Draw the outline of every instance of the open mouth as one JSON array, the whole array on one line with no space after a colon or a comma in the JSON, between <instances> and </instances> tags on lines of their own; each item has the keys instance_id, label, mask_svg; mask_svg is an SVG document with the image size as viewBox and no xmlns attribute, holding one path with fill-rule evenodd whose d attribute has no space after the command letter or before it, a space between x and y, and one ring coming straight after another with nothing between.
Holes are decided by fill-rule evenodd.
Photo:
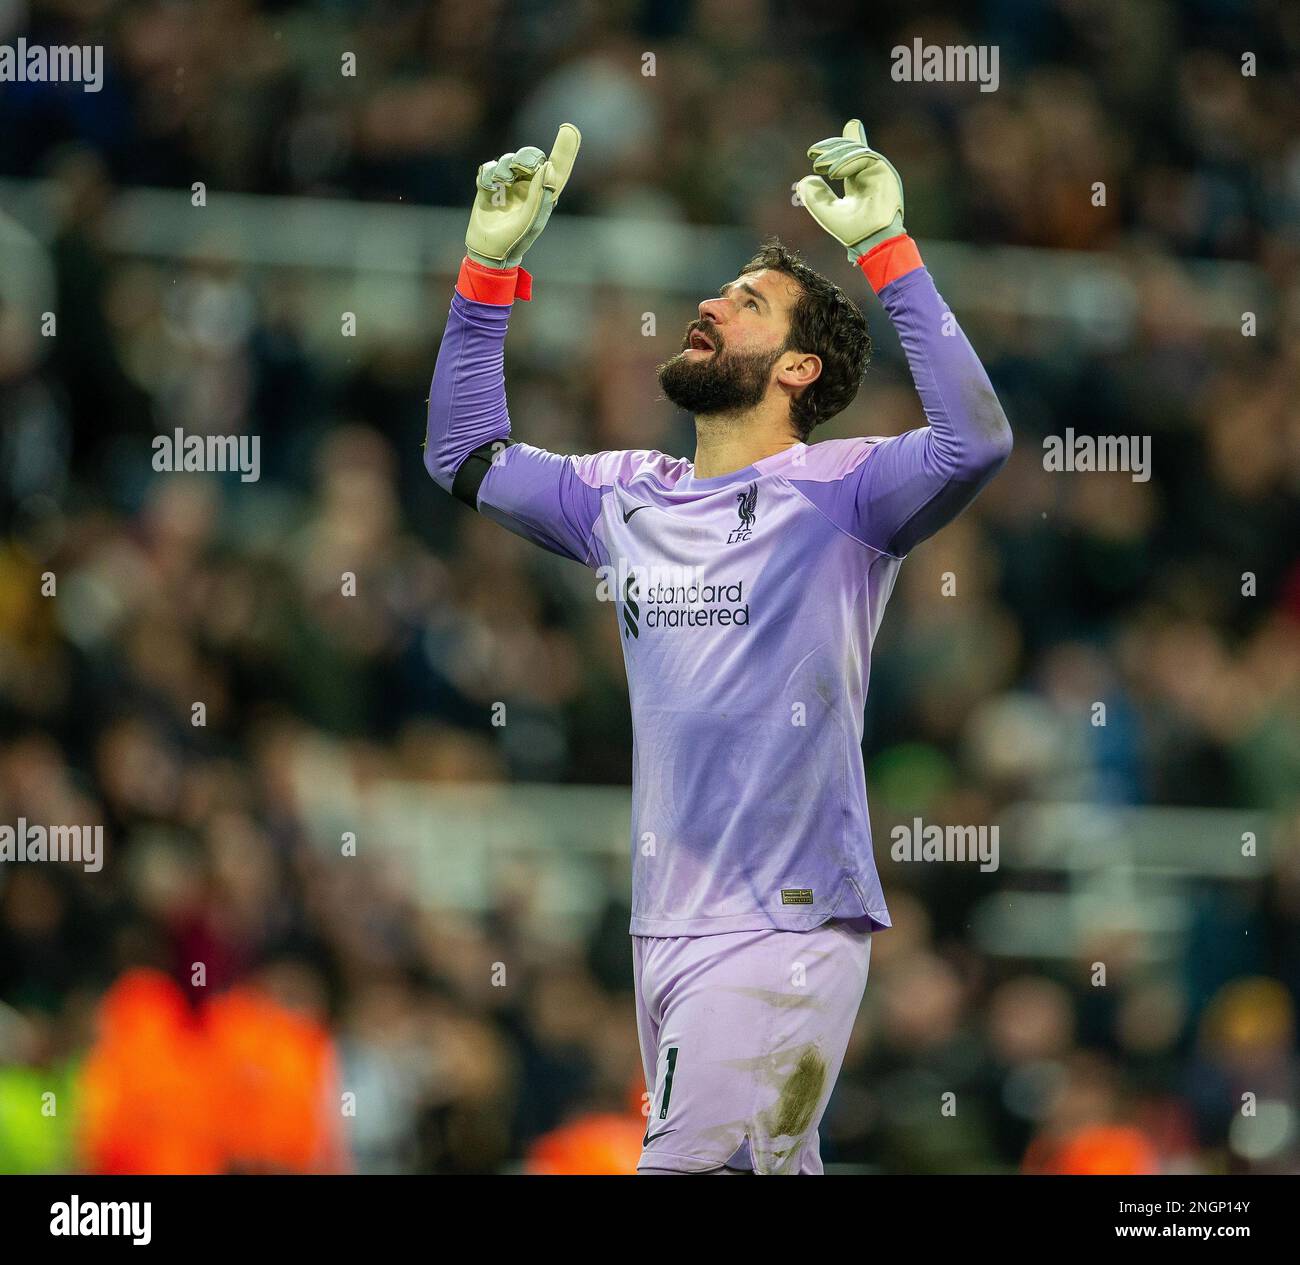
<instances>
[{"instance_id":1,"label":"open mouth","mask_svg":"<svg viewBox=\"0 0 1300 1265\"><path fill-rule=\"evenodd\" d=\"M701 330L693 330L688 336L687 349L709 352L713 352L715 348L713 343Z\"/></svg>"}]
</instances>

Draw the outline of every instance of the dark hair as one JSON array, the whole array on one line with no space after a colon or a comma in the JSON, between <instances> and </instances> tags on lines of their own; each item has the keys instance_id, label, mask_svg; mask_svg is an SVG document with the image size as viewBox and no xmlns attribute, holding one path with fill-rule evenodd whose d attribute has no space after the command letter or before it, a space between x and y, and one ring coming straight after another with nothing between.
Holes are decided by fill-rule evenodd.
<instances>
[{"instance_id":1,"label":"dark hair","mask_svg":"<svg viewBox=\"0 0 1300 1265\"><path fill-rule=\"evenodd\" d=\"M872 346L865 315L843 290L805 263L800 256L773 237L762 243L758 252L741 270L741 275L768 268L791 277L803 291L791 313L789 331L783 349L816 354L823 362L820 376L791 400L791 421L801 440L806 440L816 426L838 414L854 399L871 356Z\"/></svg>"}]
</instances>

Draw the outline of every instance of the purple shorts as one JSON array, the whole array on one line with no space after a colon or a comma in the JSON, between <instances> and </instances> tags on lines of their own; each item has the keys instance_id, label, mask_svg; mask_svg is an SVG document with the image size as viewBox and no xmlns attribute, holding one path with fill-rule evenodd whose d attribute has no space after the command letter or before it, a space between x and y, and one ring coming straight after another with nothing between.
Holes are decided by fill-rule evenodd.
<instances>
[{"instance_id":1,"label":"purple shorts","mask_svg":"<svg viewBox=\"0 0 1300 1265\"><path fill-rule=\"evenodd\" d=\"M833 921L806 933L771 929L688 937L632 937L639 1037L647 1087L651 1088L645 1142L638 1167L692 1173L723 1167L753 1170L761 1174L821 1174L817 1129L841 1066L867 980L872 936L865 921Z\"/></svg>"}]
</instances>

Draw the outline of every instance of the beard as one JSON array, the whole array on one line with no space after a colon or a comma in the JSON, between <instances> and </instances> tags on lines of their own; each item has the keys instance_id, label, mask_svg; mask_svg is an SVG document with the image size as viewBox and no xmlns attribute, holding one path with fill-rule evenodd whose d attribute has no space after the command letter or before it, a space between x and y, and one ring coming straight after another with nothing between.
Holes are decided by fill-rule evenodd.
<instances>
[{"instance_id":1,"label":"beard","mask_svg":"<svg viewBox=\"0 0 1300 1265\"><path fill-rule=\"evenodd\" d=\"M782 351L751 353L728 353L716 336L716 331L709 331L716 350L711 355L690 359L684 350L657 368L659 384L666 397L676 406L698 416L737 412L758 406L766 392L772 367Z\"/></svg>"}]
</instances>

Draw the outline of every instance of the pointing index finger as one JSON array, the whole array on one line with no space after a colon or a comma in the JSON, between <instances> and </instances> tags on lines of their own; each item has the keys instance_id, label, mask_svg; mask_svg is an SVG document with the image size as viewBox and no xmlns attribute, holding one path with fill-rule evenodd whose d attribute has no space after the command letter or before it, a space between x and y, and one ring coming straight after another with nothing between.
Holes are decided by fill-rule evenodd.
<instances>
[{"instance_id":1,"label":"pointing index finger","mask_svg":"<svg viewBox=\"0 0 1300 1265\"><path fill-rule=\"evenodd\" d=\"M550 153L546 176L546 185L557 199L567 182L571 173L581 142L581 135L577 127L566 122L560 126Z\"/></svg>"},{"instance_id":2,"label":"pointing index finger","mask_svg":"<svg viewBox=\"0 0 1300 1265\"><path fill-rule=\"evenodd\" d=\"M843 138L864 146L868 145L864 126L860 119L854 118L847 121L842 131Z\"/></svg>"}]
</instances>

